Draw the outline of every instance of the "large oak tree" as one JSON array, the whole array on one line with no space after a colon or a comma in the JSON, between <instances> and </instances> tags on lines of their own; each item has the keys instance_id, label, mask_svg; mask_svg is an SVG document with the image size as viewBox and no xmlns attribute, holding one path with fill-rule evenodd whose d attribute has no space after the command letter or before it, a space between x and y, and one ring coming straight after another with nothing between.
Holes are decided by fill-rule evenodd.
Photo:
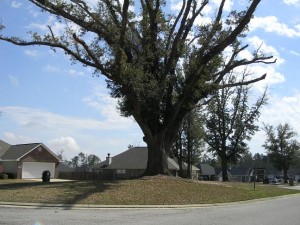
<instances>
[{"instance_id":1,"label":"large oak tree","mask_svg":"<svg viewBox=\"0 0 300 225\"><path fill-rule=\"evenodd\" d=\"M229 84L220 84L220 82L229 72L238 67L258 63L265 63L273 57L262 54L258 51L254 53L252 59L239 58L239 54L249 46L242 44L241 40L254 13L261 0L251 0L246 10L227 13L224 9L225 0L221 0L214 17L211 21L205 23L204 10L212 4L209 0L183 0L181 9L173 14L169 14L168 4L163 0L97 0L98 4L92 7L87 0L27 0L47 13L56 15L57 21L66 25L64 34L56 34L50 26L47 34L32 33L31 39L1 35L0 40L7 41L19 46L40 45L62 49L71 59L95 70L95 74L105 77L112 96L119 99L119 108L123 116L133 116L144 134L144 139L148 147L148 161L146 175L168 174L167 157L184 117L199 102L210 96L217 90L227 86L245 85L264 79L266 74L259 74L251 80ZM223 54L225 48L231 53L225 58ZM0 23L0 30L4 30L4 25Z\"/></svg>"}]
</instances>

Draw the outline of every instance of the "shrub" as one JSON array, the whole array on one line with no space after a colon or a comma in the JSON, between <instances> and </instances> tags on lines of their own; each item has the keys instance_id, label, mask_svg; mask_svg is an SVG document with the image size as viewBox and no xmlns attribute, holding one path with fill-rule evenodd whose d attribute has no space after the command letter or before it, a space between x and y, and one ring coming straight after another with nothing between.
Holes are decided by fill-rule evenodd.
<instances>
[{"instance_id":1,"label":"shrub","mask_svg":"<svg viewBox=\"0 0 300 225\"><path fill-rule=\"evenodd\" d=\"M1 173L0 175L0 179L8 179L8 175L4 173Z\"/></svg>"},{"instance_id":2,"label":"shrub","mask_svg":"<svg viewBox=\"0 0 300 225\"><path fill-rule=\"evenodd\" d=\"M8 172L4 173L8 175L8 179L16 179L17 177L15 173L11 173Z\"/></svg>"}]
</instances>

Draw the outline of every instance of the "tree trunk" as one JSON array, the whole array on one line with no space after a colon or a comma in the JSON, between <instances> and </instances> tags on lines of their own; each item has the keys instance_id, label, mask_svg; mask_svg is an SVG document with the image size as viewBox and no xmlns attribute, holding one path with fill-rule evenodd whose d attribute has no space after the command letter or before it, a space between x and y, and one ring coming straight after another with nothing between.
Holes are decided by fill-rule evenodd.
<instances>
[{"instance_id":1,"label":"tree trunk","mask_svg":"<svg viewBox=\"0 0 300 225\"><path fill-rule=\"evenodd\" d=\"M224 158L221 158L222 172L222 181L225 182L229 180L228 177L228 163L226 157L222 157Z\"/></svg>"},{"instance_id":2,"label":"tree trunk","mask_svg":"<svg viewBox=\"0 0 300 225\"><path fill-rule=\"evenodd\" d=\"M191 163L191 153L192 149L191 142L191 130L190 126L191 114L189 113L187 117L187 141L186 139L187 143L187 178L192 178Z\"/></svg>"},{"instance_id":3,"label":"tree trunk","mask_svg":"<svg viewBox=\"0 0 300 225\"><path fill-rule=\"evenodd\" d=\"M284 182L285 184L288 183L287 169L284 169Z\"/></svg>"},{"instance_id":4,"label":"tree trunk","mask_svg":"<svg viewBox=\"0 0 300 225\"><path fill-rule=\"evenodd\" d=\"M182 145L182 139L180 135L179 142L179 147L178 145L179 149L178 161L179 167L179 176L182 177L183 177L183 173L182 164L183 160L182 159L183 152Z\"/></svg>"},{"instance_id":5,"label":"tree trunk","mask_svg":"<svg viewBox=\"0 0 300 225\"><path fill-rule=\"evenodd\" d=\"M148 176L152 176L160 174L169 175L170 175L170 173L168 167L168 157L169 145L165 143L165 135L160 133L155 136L156 137L150 138L146 138L147 145L148 149L148 158L147 167L145 172L144 175Z\"/></svg>"}]
</instances>

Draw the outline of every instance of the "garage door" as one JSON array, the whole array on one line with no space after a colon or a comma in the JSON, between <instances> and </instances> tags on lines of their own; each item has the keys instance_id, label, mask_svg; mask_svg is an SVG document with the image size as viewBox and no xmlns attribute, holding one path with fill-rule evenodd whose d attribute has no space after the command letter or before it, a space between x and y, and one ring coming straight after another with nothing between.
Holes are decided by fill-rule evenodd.
<instances>
[{"instance_id":1,"label":"garage door","mask_svg":"<svg viewBox=\"0 0 300 225\"><path fill-rule=\"evenodd\" d=\"M42 178L42 175L43 171L48 170L49 170L51 174L51 178L55 177L54 176L55 170L55 163L51 163L35 162L23 162L22 171L22 178Z\"/></svg>"}]
</instances>

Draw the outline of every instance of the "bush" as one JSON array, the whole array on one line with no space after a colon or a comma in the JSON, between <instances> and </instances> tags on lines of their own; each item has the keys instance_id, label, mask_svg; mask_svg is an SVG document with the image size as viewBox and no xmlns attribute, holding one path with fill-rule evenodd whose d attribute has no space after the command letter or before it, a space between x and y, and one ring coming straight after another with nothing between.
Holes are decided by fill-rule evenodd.
<instances>
[{"instance_id":1,"label":"bush","mask_svg":"<svg viewBox=\"0 0 300 225\"><path fill-rule=\"evenodd\" d=\"M17 177L18 176L14 173L5 172L7 173L4 173L8 175L8 179L16 179Z\"/></svg>"},{"instance_id":2,"label":"bush","mask_svg":"<svg viewBox=\"0 0 300 225\"><path fill-rule=\"evenodd\" d=\"M0 175L0 179L8 179L8 175L4 173L1 173Z\"/></svg>"}]
</instances>

